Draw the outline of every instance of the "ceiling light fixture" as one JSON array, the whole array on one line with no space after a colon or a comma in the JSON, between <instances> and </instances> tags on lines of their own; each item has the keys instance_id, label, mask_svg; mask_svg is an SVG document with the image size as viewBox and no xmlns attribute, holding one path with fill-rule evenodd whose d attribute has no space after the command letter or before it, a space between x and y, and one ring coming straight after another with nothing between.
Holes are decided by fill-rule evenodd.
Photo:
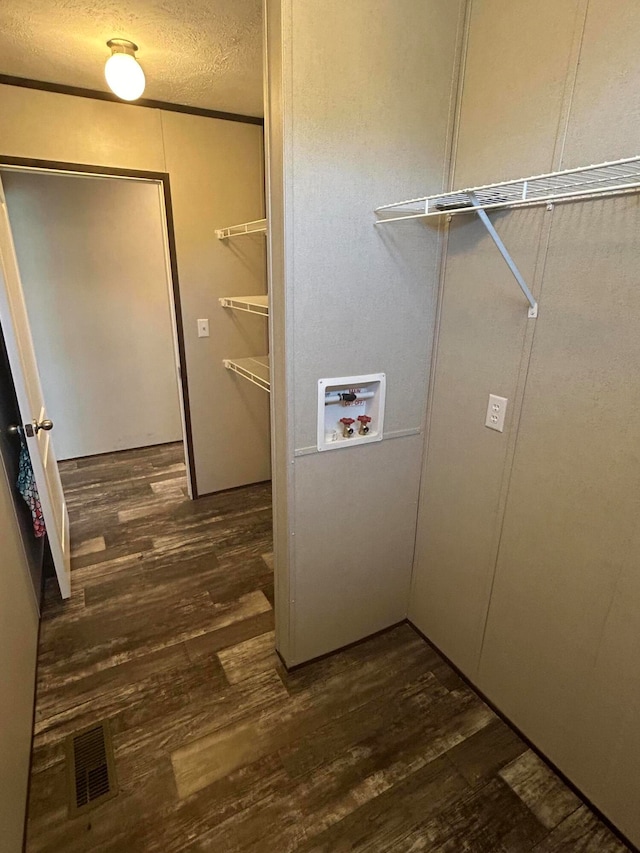
<instances>
[{"instance_id":1,"label":"ceiling light fixture","mask_svg":"<svg viewBox=\"0 0 640 853\"><path fill-rule=\"evenodd\" d=\"M132 42L125 39L116 38L108 40L107 45L113 53L107 60L105 66L105 75L107 83L113 92L120 98L127 101L133 101L141 97L145 87L145 75L135 56L138 46Z\"/></svg>"}]
</instances>

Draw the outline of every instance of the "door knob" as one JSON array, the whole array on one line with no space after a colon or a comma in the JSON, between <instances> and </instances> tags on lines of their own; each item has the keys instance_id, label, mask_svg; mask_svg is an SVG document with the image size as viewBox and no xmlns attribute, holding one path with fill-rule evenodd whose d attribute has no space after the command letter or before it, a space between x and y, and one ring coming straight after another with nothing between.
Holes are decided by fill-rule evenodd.
<instances>
[{"instance_id":1,"label":"door knob","mask_svg":"<svg viewBox=\"0 0 640 853\"><path fill-rule=\"evenodd\" d=\"M25 434L29 437L31 437L36 434L41 430L50 431L54 425L50 419L45 419L38 423L35 418L31 424L25 424L24 429ZM20 434L22 429L20 425L14 425L9 426L7 429L8 434L15 435Z\"/></svg>"}]
</instances>

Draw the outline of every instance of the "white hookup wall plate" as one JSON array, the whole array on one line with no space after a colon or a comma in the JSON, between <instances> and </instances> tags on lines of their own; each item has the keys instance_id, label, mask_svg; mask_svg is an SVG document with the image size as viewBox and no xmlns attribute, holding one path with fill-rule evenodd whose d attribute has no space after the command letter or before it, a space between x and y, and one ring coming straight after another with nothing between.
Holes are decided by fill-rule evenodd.
<instances>
[{"instance_id":1,"label":"white hookup wall plate","mask_svg":"<svg viewBox=\"0 0 640 853\"><path fill-rule=\"evenodd\" d=\"M318 380L317 447L318 451L333 450L382 440L385 404L386 377L384 373L354 376L326 378ZM351 418L355 421L351 426L353 433L349 438L343 435L344 424L340 423L341 418ZM361 414L371 419L368 423L369 432L363 435L359 433L360 423L357 419ZM355 399L344 400L341 395L355 396Z\"/></svg>"},{"instance_id":2,"label":"white hookup wall plate","mask_svg":"<svg viewBox=\"0 0 640 853\"><path fill-rule=\"evenodd\" d=\"M490 394L485 423L485 426L496 431L503 432L508 399L496 395Z\"/></svg>"}]
</instances>

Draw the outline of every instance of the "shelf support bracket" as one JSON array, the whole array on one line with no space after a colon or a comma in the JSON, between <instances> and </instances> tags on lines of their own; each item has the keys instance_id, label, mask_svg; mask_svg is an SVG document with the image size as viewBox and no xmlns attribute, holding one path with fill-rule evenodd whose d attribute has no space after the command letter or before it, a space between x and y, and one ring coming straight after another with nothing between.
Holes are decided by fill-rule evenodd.
<instances>
[{"instance_id":1,"label":"shelf support bracket","mask_svg":"<svg viewBox=\"0 0 640 853\"><path fill-rule=\"evenodd\" d=\"M537 318L538 314L538 305L518 268L509 253L491 221L487 213L480 205L480 203L474 193L470 192L469 197L475 207L475 211L495 244L529 303L528 318L533 319Z\"/></svg>"}]
</instances>

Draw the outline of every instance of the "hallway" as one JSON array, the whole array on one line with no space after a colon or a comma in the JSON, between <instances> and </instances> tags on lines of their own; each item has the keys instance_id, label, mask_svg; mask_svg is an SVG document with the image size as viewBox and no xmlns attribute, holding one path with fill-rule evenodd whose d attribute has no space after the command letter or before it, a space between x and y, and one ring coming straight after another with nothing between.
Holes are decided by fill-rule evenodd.
<instances>
[{"instance_id":1,"label":"hallway","mask_svg":"<svg viewBox=\"0 0 640 853\"><path fill-rule=\"evenodd\" d=\"M62 605L52 585L47 589L39 646L36 721L29 808L28 851L78 852L209 851L380 851L485 851L489 853L576 851L612 853L626 849L478 698L407 624L287 675L273 651L273 577L271 567L271 487L269 483L228 491L194 502L188 501L181 444L88 458L60 465L71 518L73 598ZM110 719L120 794L82 816L68 819L65 737L102 719Z\"/></svg>"}]
</instances>

